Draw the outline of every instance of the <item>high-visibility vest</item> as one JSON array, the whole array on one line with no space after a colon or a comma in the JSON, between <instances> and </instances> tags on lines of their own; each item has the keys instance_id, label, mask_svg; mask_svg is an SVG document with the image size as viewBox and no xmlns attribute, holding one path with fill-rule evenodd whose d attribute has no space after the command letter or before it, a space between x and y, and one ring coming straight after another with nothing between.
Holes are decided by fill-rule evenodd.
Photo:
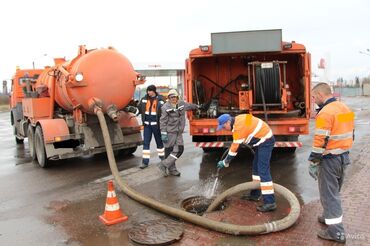
<instances>
[{"instance_id":1,"label":"high-visibility vest","mask_svg":"<svg viewBox=\"0 0 370 246\"><path fill-rule=\"evenodd\" d=\"M348 151L351 147L353 143L354 133L354 113L344 104L338 101L334 101L324 106L316 116L316 124L312 149L312 153L323 155L332 154L336 155L341 154Z\"/></svg>"},{"instance_id":2,"label":"high-visibility vest","mask_svg":"<svg viewBox=\"0 0 370 246\"><path fill-rule=\"evenodd\" d=\"M231 146L228 154L231 156L236 156L238 148L240 144L249 144L252 138L259 139L253 146L257 146L261 144L273 136L272 132L269 126L262 120L249 114L243 114L235 117L235 120L233 130L233 142Z\"/></svg>"}]
</instances>

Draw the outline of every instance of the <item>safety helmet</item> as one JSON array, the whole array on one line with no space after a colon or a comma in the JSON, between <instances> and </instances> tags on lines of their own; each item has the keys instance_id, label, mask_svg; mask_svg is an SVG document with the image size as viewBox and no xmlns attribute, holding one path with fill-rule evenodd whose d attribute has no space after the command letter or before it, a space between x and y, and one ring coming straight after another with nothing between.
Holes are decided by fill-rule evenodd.
<instances>
[{"instance_id":1,"label":"safety helmet","mask_svg":"<svg viewBox=\"0 0 370 246\"><path fill-rule=\"evenodd\" d=\"M168 93L168 97L174 96L179 97L179 96L178 92L174 89L170 89Z\"/></svg>"}]
</instances>

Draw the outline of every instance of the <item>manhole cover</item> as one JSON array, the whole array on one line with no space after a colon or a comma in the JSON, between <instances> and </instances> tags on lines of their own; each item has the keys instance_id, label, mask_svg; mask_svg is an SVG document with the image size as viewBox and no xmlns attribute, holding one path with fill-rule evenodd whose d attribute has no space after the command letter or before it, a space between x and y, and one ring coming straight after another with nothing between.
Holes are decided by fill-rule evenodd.
<instances>
[{"instance_id":1,"label":"manhole cover","mask_svg":"<svg viewBox=\"0 0 370 246\"><path fill-rule=\"evenodd\" d=\"M209 205L213 202L214 198L207 198L203 196L193 196L195 197L191 197L187 198L181 202L181 207L188 212L197 214L198 215L203 215L204 212L208 209ZM226 206L226 202L222 202L216 210L224 210Z\"/></svg>"},{"instance_id":2,"label":"manhole cover","mask_svg":"<svg viewBox=\"0 0 370 246\"><path fill-rule=\"evenodd\" d=\"M130 230L128 234L130 239L135 242L140 244L149 245L166 245L174 242L180 239L183 233L183 224L172 220L166 219L160 219L158 220L153 220L142 222L137 224Z\"/></svg>"}]
</instances>

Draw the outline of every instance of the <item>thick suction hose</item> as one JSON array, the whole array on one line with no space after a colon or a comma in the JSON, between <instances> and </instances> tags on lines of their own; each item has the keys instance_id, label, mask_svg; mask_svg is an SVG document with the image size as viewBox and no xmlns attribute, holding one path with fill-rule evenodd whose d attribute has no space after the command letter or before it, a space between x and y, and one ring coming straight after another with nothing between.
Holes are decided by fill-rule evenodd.
<instances>
[{"instance_id":1,"label":"thick suction hose","mask_svg":"<svg viewBox=\"0 0 370 246\"><path fill-rule=\"evenodd\" d=\"M283 219L276 222L273 222L257 225L246 226L230 224L211 220L207 218L196 215L161 203L151 198L137 192L128 186L122 179L119 174L119 173L114 156L110 138L104 115L100 109L96 107L94 111L97 115L100 123L103 135L110 167L113 175L117 183L125 194L137 201L145 205L171 216L183 219L185 221L213 230L224 233L236 235L251 235L267 233L285 229L294 224L298 217L300 212L299 202L291 192L283 187L276 184L274 184L275 190L287 198L291 206L291 210L288 216ZM249 183L241 184L230 189L221 194L221 197L216 199L212 204L212 208L227 196L236 192L248 189L253 189L258 187L258 183Z\"/></svg>"}]
</instances>

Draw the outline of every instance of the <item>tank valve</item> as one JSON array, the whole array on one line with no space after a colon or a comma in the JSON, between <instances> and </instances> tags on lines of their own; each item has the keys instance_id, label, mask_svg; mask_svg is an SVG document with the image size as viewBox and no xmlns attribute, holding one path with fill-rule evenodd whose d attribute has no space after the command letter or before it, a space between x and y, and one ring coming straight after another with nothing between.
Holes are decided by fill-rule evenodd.
<instances>
[{"instance_id":1,"label":"tank valve","mask_svg":"<svg viewBox=\"0 0 370 246\"><path fill-rule=\"evenodd\" d=\"M113 103L111 106L110 104L107 108L107 114L113 121L117 122L118 120L118 115L117 108Z\"/></svg>"}]
</instances>

